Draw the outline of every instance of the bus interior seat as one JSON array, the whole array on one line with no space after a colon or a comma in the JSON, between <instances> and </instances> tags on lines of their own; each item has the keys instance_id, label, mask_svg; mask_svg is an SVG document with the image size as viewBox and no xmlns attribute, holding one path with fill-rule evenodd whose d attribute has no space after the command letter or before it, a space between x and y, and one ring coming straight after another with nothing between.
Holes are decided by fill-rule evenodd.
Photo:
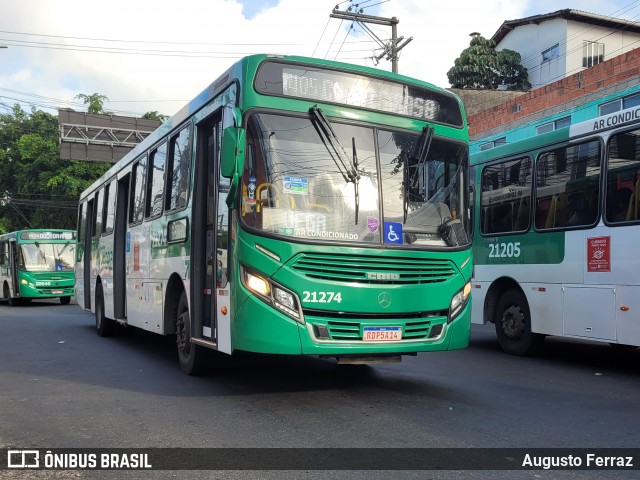
<instances>
[{"instance_id":1,"label":"bus interior seat","mask_svg":"<svg viewBox=\"0 0 640 480\"><path fill-rule=\"evenodd\" d=\"M553 195L547 218L545 224L546 229L566 226L568 217L568 205L566 193L561 193L559 194Z\"/></svg>"},{"instance_id":2,"label":"bus interior seat","mask_svg":"<svg viewBox=\"0 0 640 480\"><path fill-rule=\"evenodd\" d=\"M530 197L526 196L522 196L520 200L517 216L514 227L515 230L523 230L528 228L529 223L530 201Z\"/></svg>"},{"instance_id":3,"label":"bus interior seat","mask_svg":"<svg viewBox=\"0 0 640 480\"><path fill-rule=\"evenodd\" d=\"M627 221L636 220L640 217L638 215L640 208L640 180L638 180L635 186L635 190L632 194L629 201L629 205L627 210L626 219Z\"/></svg>"}]
</instances>

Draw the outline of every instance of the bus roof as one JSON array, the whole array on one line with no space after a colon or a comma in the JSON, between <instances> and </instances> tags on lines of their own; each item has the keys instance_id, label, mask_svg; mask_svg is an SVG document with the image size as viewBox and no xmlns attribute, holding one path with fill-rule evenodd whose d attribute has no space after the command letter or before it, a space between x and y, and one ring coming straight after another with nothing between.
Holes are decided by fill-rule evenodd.
<instances>
[{"instance_id":1,"label":"bus roof","mask_svg":"<svg viewBox=\"0 0 640 480\"><path fill-rule=\"evenodd\" d=\"M636 106L571 125L563 128L510 143L476 153L471 156L471 165L482 163L493 158L504 157L567 140L577 138L608 129L620 127L631 124L635 122L640 122L640 106Z\"/></svg>"}]
</instances>

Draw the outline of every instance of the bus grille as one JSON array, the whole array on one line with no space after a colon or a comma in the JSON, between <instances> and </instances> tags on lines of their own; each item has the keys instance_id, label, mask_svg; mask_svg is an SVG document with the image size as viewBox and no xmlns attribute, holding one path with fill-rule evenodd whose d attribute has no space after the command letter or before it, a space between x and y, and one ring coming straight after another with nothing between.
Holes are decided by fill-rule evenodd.
<instances>
[{"instance_id":1,"label":"bus grille","mask_svg":"<svg viewBox=\"0 0 640 480\"><path fill-rule=\"evenodd\" d=\"M443 282L454 276L456 272L452 262L448 260L430 259L407 257L360 255L327 254L311 253L303 253L295 258L292 268L310 278L322 280L328 280L352 283L377 284L401 284L405 285L414 284L427 284ZM384 278L385 274L391 274L392 278ZM370 278L375 275L379 278Z\"/></svg>"}]
</instances>

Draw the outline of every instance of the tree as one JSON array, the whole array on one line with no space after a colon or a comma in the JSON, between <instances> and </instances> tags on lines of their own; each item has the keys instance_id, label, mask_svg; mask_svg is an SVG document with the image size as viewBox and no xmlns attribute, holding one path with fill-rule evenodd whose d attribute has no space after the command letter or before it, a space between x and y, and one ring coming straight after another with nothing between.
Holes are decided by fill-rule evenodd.
<instances>
[{"instance_id":1,"label":"tree","mask_svg":"<svg viewBox=\"0 0 640 480\"><path fill-rule=\"evenodd\" d=\"M159 112L155 111L150 111L145 113L142 117L143 119L157 120L161 122L165 122L169 117L166 115L160 114Z\"/></svg>"},{"instance_id":2,"label":"tree","mask_svg":"<svg viewBox=\"0 0 640 480\"><path fill-rule=\"evenodd\" d=\"M478 34L474 34L467 49L463 50L458 58L454 61L454 65L447 73L450 84L453 88L497 89L501 87L510 90L519 90L532 88L527 78L527 69L521 65L521 55L513 50L506 49L495 51L496 42L491 39L487 39Z\"/></svg>"},{"instance_id":3,"label":"tree","mask_svg":"<svg viewBox=\"0 0 640 480\"><path fill-rule=\"evenodd\" d=\"M81 99L85 105L88 105L87 113L100 114L113 114L110 112L104 111L103 106L105 101L108 102L109 100L107 96L96 93L90 95L84 94L79 94L73 99Z\"/></svg>"}]
</instances>

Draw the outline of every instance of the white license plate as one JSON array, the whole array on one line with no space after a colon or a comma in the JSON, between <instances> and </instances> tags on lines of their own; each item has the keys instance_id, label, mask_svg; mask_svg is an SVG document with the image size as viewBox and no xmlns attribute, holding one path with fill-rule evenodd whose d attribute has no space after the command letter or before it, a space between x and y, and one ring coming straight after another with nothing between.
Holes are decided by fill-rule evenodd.
<instances>
[{"instance_id":1,"label":"white license plate","mask_svg":"<svg viewBox=\"0 0 640 480\"><path fill-rule=\"evenodd\" d=\"M368 342L389 342L400 341L402 338L402 327L399 326L395 327L363 327L363 341Z\"/></svg>"},{"instance_id":2,"label":"white license plate","mask_svg":"<svg viewBox=\"0 0 640 480\"><path fill-rule=\"evenodd\" d=\"M64 293L63 290L52 290L52 294L62 294Z\"/></svg>"}]
</instances>

